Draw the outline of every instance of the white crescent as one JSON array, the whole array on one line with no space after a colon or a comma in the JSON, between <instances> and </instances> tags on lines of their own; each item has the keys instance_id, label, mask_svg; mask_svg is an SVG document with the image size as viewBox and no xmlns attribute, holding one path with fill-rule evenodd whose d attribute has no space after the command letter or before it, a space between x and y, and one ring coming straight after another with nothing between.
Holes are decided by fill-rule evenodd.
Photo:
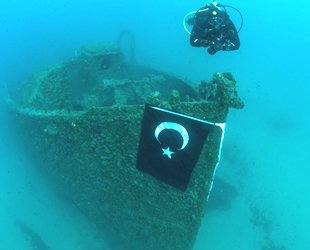
<instances>
[{"instance_id":1,"label":"white crescent","mask_svg":"<svg viewBox=\"0 0 310 250\"><path fill-rule=\"evenodd\" d=\"M155 136L159 143L160 143L158 137L161 131L165 130L166 129L171 129L176 131L179 132L183 139L183 144L181 148L178 150L181 150L185 148L188 143L189 139L189 136L187 130L181 125L177 123L168 122L164 122L157 126L157 127L155 130Z\"/></svg>"}]
</instances>

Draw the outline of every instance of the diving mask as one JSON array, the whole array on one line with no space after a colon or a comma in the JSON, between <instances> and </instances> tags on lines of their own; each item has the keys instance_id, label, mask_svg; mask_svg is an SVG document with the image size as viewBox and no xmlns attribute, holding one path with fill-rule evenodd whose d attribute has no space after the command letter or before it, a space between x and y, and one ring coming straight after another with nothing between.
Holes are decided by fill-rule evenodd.
<instances>
[{"instance_id":1,"label":"diving mask","mask_svg":"<svg viewBox=\"0 0 310 250\"><path fill-rule=\"evenodd\" d=\"M219 25L223 24L224 20L224 18L220 17L212 17L208 19L208 23L211 25Z\"/></svg>"}]
</instances>

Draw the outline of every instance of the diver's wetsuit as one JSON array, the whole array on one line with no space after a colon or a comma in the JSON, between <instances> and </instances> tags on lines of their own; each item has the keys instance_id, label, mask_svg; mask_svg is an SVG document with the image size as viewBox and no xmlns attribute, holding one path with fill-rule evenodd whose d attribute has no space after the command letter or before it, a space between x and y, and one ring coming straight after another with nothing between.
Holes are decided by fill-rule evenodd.
<instances>
[{"instance_id":1,"label":"diver's wetsuit","mask_svg":"<svg viewBox=\"0 0 310 250\"><path fill-rule=\"evenodd\" d=\"M204 13L196 13L194 24L190 38L190 42L191 46L196 47L205 47L212 46L212 44L217 44L221 50L226 51L238 50L240 46L240 42L237 30L236 30L235 26L226 13L226 16L223 23L220 25L213 25L209 24L208 20L208 16Z\"/></svg>"}]
</instances>

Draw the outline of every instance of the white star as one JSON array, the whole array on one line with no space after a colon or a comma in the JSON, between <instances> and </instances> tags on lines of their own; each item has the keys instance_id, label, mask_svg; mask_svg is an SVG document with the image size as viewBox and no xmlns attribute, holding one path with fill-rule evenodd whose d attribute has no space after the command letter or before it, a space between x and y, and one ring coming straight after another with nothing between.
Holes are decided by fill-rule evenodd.
<instances>
[{"instance_id":1,"label":"white star","mask_svg":"<svg viewBox=\"0 0 310 250\"><path fill-rule=\"evenodd\" d=\"M169 146L167 149L163 149L162 147L163 153L164 151L163 155L167 155L171 160L171 154L172 154L176 153L171 151L170 150Z\"/></svg>"}]
</instances>

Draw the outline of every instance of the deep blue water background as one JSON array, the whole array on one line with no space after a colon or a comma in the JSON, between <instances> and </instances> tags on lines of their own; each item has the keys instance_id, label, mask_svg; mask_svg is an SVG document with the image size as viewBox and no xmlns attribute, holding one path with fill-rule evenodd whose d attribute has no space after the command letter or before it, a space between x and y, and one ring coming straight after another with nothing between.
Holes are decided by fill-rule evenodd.
<instances>
[{"instance_id":1,"label":"deep blue water background","mask_svg":"<svg viewBox=\"0 0 310 250\"><path fill-rule=\"evenodd\" d=\"M234 6L242 12L244 19L244 26L240 33L241 49L234 52L221 52L214 56L208 55L205 49L190 47L188 34L183 30L182 23L184 15L205 5L206 1L137 1L87 1L3 0L0 4L0 95L5 85L18 88L30 73L40 67L68 59L84 44L106 41L115 43L120 30L131 29L136 36L136 53L137 63L187 77L198 84L201 79L210 79L215 72L230 72L234 74L239 86L238 91L247 106L242 110L231 110L228 119L221 161L217 175L237 188L240 194L233 202L231 211L215 211L204 216L194 250L251 249L306 249L310 246L309 231L310 217L309 148L309 96L310 92L309 69L310 20L308 16L310 5L307 1L226 1L220 3ZM13 221L17 218L24 221L53 249L101 249L104 244L99 231L73 207L55 193L35 169L8 118L5 102L0 102L0 250L31 249L29 242ZM237 27L241 24L238 15L232 10L227 9ZM124 50L127 55L128 48L124 40Z\"/></svg>"}]
</instances>

